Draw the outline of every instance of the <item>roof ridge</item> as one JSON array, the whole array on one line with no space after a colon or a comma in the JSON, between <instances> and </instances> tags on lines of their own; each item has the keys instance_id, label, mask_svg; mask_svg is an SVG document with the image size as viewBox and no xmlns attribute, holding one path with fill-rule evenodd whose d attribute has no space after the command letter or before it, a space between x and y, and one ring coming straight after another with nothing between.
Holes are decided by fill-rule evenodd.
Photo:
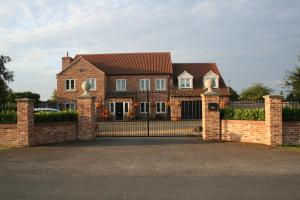
<instances>
[{"instance_id":1,"label":"roof ridge","mask_svg":"<svg viewBox=\"0 0 300 200\"><path fill-rule=\"evenodd\" d=\"M118 52L114 53L96 53L80 54L76 54L75 57L77 56L81 56L96 55L117 55L132 54L160 54L164 53L167 54L171 54L171 52L166 52L163 51L159 52L120 52L116 53Z\"/></svg>"}]
</instances>

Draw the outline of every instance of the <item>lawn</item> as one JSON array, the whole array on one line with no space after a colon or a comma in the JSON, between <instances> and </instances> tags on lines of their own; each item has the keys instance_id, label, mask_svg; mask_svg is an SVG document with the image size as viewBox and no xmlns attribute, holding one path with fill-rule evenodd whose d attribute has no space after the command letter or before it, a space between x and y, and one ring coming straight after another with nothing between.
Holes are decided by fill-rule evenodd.
<instances>
[{"instance_id":1,"label":"lawn","mask_svg":"<svg viewBox=\"0 0 300 200\"><path fill-rule=\"evenodd\" d=\"M299 152L300 152L300 145L282 145L281 148L288 150Z\"/></svg>"},{"instance_id":2,"label":"lawn","mask_svg":"<svg viewBox=\"0 0 300 200\"><path fill-rule=\"evenodd\" d=\"M0 151L7 149L8 149L8 147L0 146Z\"/></svg>"}]
</instances>

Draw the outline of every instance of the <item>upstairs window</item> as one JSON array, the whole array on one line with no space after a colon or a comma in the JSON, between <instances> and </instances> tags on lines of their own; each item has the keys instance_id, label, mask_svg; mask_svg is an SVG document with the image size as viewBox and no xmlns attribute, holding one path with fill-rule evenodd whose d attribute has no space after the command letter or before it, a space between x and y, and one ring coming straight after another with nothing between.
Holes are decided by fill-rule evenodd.
<instances>
[{"instance_id":1,"label":"upstairs window","mask_svg":"<svg viewBox=\"0 0 300 200\"><path fill-rule=\"evenodd\" d=\"M166 80L164 79L156 79L156 90L166 90Z\"/></svg>"},{"instance_id":2,"label":"upstairs window","mask_svg":"<svg viewBox=\"0 0 300 200\"><path fill-rule=\"evenodd\" d=\"M74 91L75 89L75 79L67 79L65 82L65 89L69 91Z\"/></svg>"},{"instance_id":3,"label":"upstairs window","mask_svg":"<svg viewBox=\"0 0 300 200\"><path fill-rule=\"evenodd\" d=\"M91 86L91 90L96 90L96 78L91 78L87 79L87 82L89 82Z\"/></svg>"},{"instance_id":4,"label":"upstairs window","mask_svg":"<svg viewBox=\"0 0 300 200\"><path fill-rule=\"evenodd\" d=\"M126 91L126 79L117 79L116 82L116 91Z\"/></svg>"},{"instance_id":5,"label":"upstairs window","mask_svg":"<svg viewBox=\"0 0 300 200\"><path fill-rule=\"evenodd\" d=\"M150 79L140 79L140 88L139 86L140 90L150 90Z\"/></svg>"},{"instance_id":6,"label":"upstairs window","mask_svg":"<svg viewBox=\"0 0 300 200\"><path fill-rule=\"evenodd\" d=\"M181 78L180 81L180 88L192 88L191 80L193 79L190 78Z\"/></svg>"}]
</instances>

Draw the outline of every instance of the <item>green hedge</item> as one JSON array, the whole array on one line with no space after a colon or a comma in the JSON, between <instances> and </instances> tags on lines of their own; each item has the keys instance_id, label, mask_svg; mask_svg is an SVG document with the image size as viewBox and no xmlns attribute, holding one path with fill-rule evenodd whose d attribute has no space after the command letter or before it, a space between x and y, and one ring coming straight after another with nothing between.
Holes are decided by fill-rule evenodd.
<instances>
[{"instance_id":1,"label":"green hedge","mask_svg":"<svg viewBox=\"0 0 300 200\"><path fill-rule=\"evenodd\" d=\"M260 108L244 108L246 109L238 108L224 108L226 109L221 109L221 119L230 120L264 120L265 118L265 113L264 109Z\"/></svg>"},{"instance_id":2,"label":"green hedge","mask_svg":"<svg viewBox=\"0 0 300 200\"><path fill-rule=\"evenodd\" d=\"M52 122L69 121L77 121L77 113L74 111L64 111L62 112L43 112L35 113L34 116L34 121L37 122Z\"/></svg>"},{"instance_id":3,"label":"green hedge","mask_svg":"<svg viewBox=\"0 0 300 200\"><path fill-rule=\"evenodd\" d=\"M0 122L1 124L5 124L9 123L10 124L17 123L17 113L12 111L10 112L0 112Z\"/></svg>"},{"instance_id":4,"label":"green hedge","mask_svg":"<svg viewBox=\"0 0 300 200\"><path fill-rule=\"evenodd\" d=\"M300 121L300 108L292 108L287 107L283 108L283 121Z\"/></svg>"}]
</instances>

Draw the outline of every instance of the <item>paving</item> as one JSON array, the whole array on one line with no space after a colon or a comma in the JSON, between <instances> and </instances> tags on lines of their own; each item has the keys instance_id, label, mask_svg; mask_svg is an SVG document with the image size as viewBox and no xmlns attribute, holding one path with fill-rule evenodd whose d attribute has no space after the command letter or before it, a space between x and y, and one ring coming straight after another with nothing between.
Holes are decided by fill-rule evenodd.
<instances>
[{"instance_id":1,"label":"paving","mask_svg":"<svg viewBox=\"0 0 300 200\"><path fill-rule=\"evenodd\" d=\"M273 199L300 199L300 153L278 148L273 148L261 145L230 143L204 142L195 137L125 137L123 138L99 138L95 141L89 142L76 142L28 148L19 148L0 151L0 199L145 199Z\"/></svg>"}]
</instances>

